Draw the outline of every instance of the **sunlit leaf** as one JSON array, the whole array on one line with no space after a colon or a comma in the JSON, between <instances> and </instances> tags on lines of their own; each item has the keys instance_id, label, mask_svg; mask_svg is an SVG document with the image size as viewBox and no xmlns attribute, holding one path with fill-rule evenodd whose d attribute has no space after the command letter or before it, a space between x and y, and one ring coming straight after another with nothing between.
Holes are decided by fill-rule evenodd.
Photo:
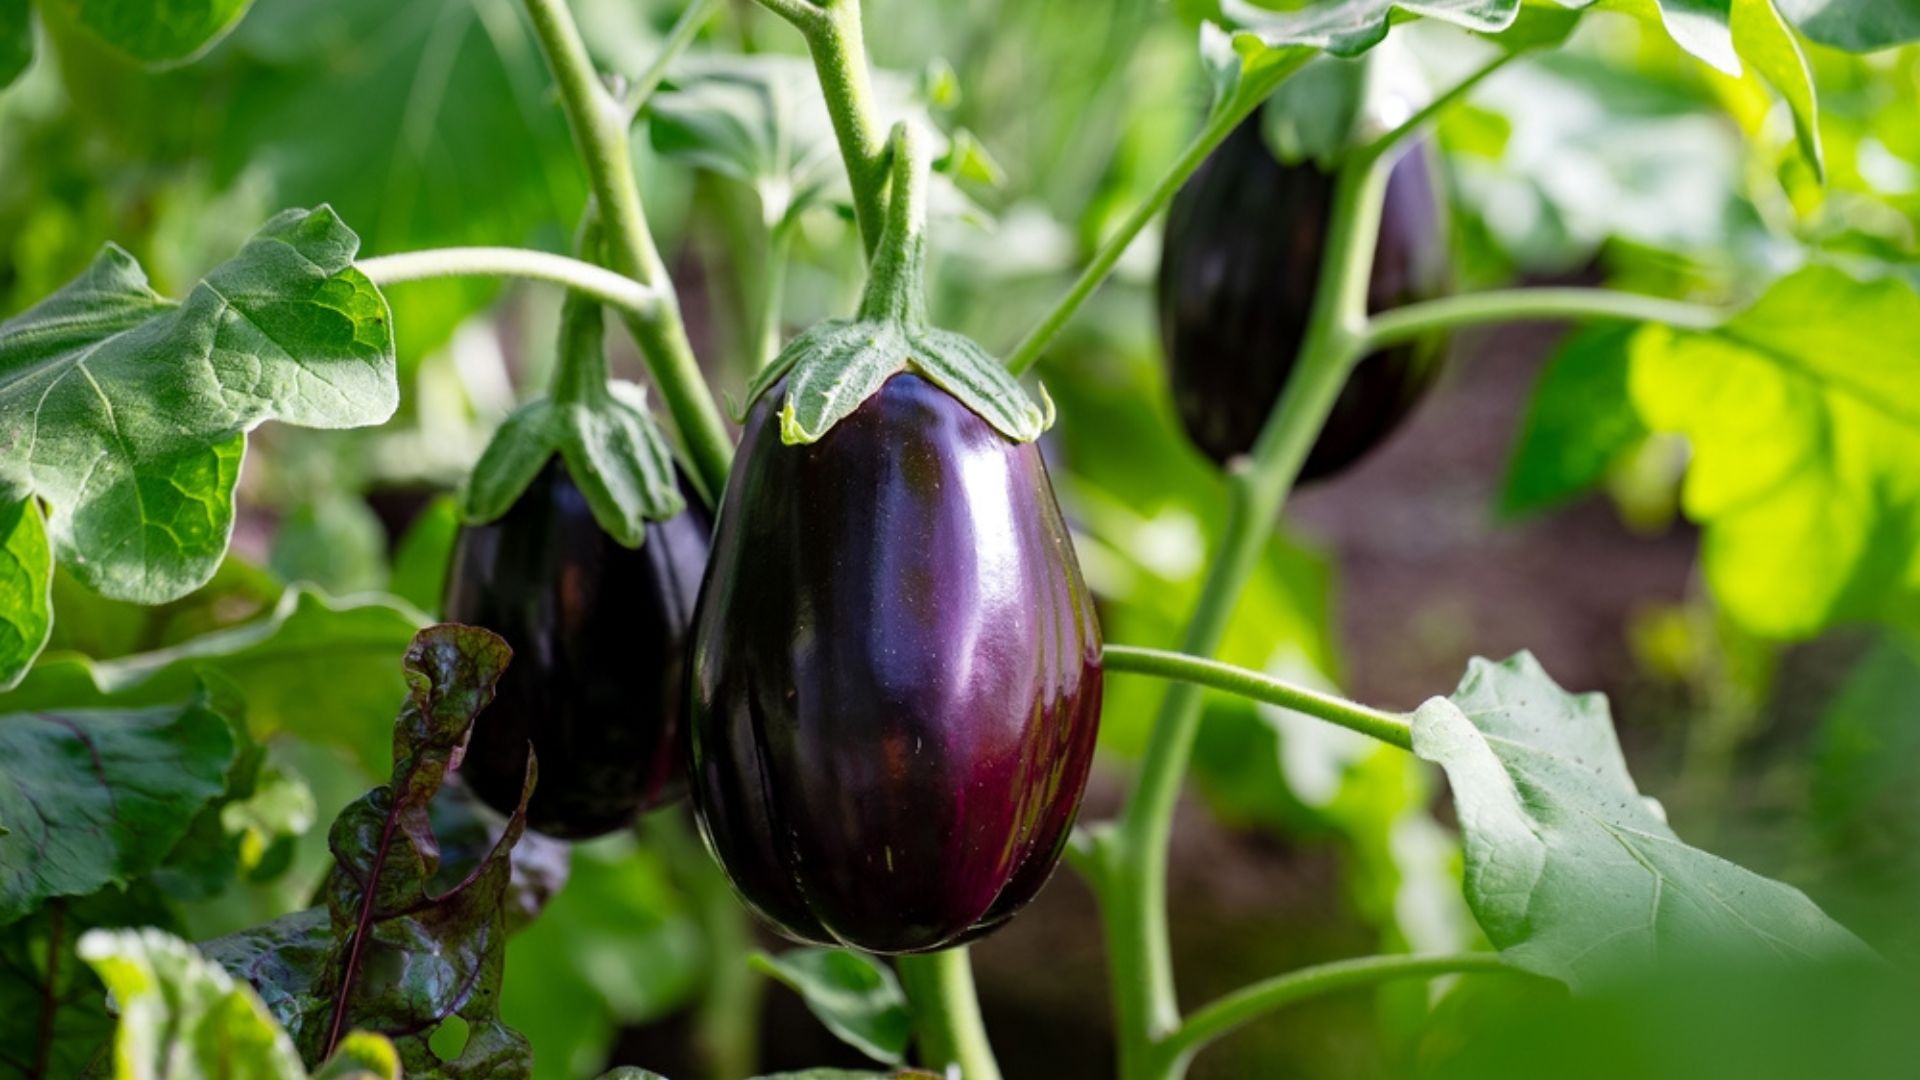
<instances>
[{"instance_id":1,"label":"sunlit leaf","mask_svg":"<svg viewBox=\"0 0 1920 1080\"><path fill-rule=\"evenodd\" d=\"M88 894L106 885L123 883L158 866L181 838L197 812L222 791L237 749L227 721L198 700L187 704L143 709L10 712L0 718L0 867L0 925L19 918L50 897Z\"/></svg>"},{"instance_id":2,"label":"sunlit leaf","mask_svg":"<svg viewBox=\"0 0 1920 1080\"><path fill-rule=\"evenodd\" d=\"M1718 599L1742 623L1769 636L1804 637L1837 620L1852 618L1910 619L1920 612L1920 560L1912 540L1920 531L1920 371L1920 294L1900 279L1861 281L1830 267L1812 266L1783 279L1717 331L1692 333L1648 326L1632 342L1630 396L1649 429L1686 435L1693 452L1683 491L1683 510L1704 526L1703 555L1706 576Z\"/></svg>"},{"instance_id":3,"label":"sunlit leaf","mask_svg":"<svg viewBox=\"0 0 1920 1080\"><path fill-rule=\"evenodd\" d=\"M1465 837L1468 901L1489 939L1520 967L1588 989L1654 965L1701 959L1803 963L1868 956L1865 946L1793 887L1761 877L1679 840L1657 802L1640 794L1626 768L1604 696L1570 695L1555 684L1528 653L1498 664L1476 658L1451 699L1432 698L1413 715L1414 752L1446 770Z\"/></svg>"},{"instance_id":4,"label":"sunlit leaf","mask_svg":"<svg viewBox=\"0 0 1920 1080\"><path fill-rule=\"evenodd\" d=\"M381 423L392 414L398 398L390 321L384 298L351 263L359 240L329 209L286 211L269 222L236 256L212 270L179 305L155 294L132 256L110 245L81 277L0 327L0 487L10 501L32 493L50 505L47 531L57 557L90 586L110 596L153 603L181 596L211 578L228 543L245 432L270 418L308 427L337 428Z\"/></svg>"}]
</instances>

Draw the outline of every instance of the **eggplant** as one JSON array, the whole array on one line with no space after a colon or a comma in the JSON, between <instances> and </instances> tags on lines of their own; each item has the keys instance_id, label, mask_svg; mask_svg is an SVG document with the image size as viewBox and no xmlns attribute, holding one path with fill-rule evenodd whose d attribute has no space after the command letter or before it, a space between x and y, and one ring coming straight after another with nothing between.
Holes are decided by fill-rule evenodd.
<instances>
[{"instance_id":1,"label":"eggplant","mask_svg":"<svg viewBox=\"0 0 1920 1080\"><path fill-rule=\"evenodd\" d=\"M1310 162L1282 165L1267 148L1256 112L1222 142L1183 186L1170 207L1157 283L1161 335L1178 414L1188 436L1203 453L1222 465L1252 449L1296 362L1314 303L1336 181L1335 175ZM1368 355L1353 370L1299 475L1299 483L1325 478L1349 466L1386 439L1416 406L1439 372L1447 341L1439 334ZM1391 168L1368 292L1369 308L1376 312L1440 295L1450 288L1445 215L1436 187L1432 145L1422 139Z\"/></svg>"},{"instance_id":2,"label":"eggplant","mask_svg":"<svg viewBox=\"0 0 1920 1080\"><path fill-rule=\"evenodd\" d=\"M639 813L684 795L684 668L686 641L709 544L711 515L683 477L687 508L668 520L649 523L639 549L625 548L603 530L557 454L503 516L488 524L463 526L456 540L447 583L445 618L485 627L506 638L514 653L491 704L476 722L458 772L475 794L497 811L511 813L519 799L530 743L538 759L539 779L526 811L529 827L553 837L581 840L627 827Z\"/></svg>"},{"instance_id":3,"label":"eggplant","mask_svg":"<svg viewBox=\"0 0 1920 1080\"><path fill-rule=\"evenodd\" d=\"M1101 696L1101 639L1094 608L1036 443L1012 441L918 373L897 373L814 443L783 446L780 413L784 381L755 401L724 497L696 616L690 678L693 804L706 841L746 904L795 941L888 953L926 952L982 935L1033 898L1056 866L1078 809L1093 755Z\"/></svg>"}]
</instances>

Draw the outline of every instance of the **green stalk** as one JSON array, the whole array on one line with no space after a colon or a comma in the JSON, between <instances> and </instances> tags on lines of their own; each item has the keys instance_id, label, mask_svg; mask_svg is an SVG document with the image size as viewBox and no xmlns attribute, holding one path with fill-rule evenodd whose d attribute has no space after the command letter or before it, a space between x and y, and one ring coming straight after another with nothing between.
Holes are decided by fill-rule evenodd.
<instances>
[{"instance_id":1,"label":"green stalk","mask_svg":"<svg viewBox=\"0 0 1920 1080\"><path fill-rule=\"evenodd\" d=\"M1472 972L1519 973L1491 952L1447 955L1384 955L1338 961L1304 968L1249 985L1196 1012L1185 1024L1155 1048L1164 1073L1178 1073L1197 1050L1262 1015L1317 996L1398 979L1435 977Z\"/></svg>"},{"instance_id":2,"label":"green stalk","mask_svg":"<svg viewBox=\"0 0 1920 1080\"><path fill-rule=\"evenodd\" d=\"M1200 658L1211 655L1222 639L1237 598L1359 351L1366 323L1365 298L1389 162L1381 155L1362 151L1351 155L1340 174L1330 215L1327 250L1306 337L1292 378L1249 457L1228 477L1232 499L1227 526L1188 626L1182 651ZM1163 1059L1155 1045L1180 1027L1166 915L1166 870L1174 807L1199 725L1202 687L1185 681L1170 688L1155 723L1134 787L1115 828L1101 837L1103 918L1108 935L1123 1078L1138 1080L1177 1076L1183 1063Z\"/></svg>"},{"instance_id":3,"label":"green stalk","mask_svg":"<svg viewBox=\"0 0 1920 1080\"><path fill-rule=\"evenodd\" d=\"M1495 290L1451 296L1415 303L1373 317L1365 338L1369 351L1424 336L1433 331L1485 324L1558 319L1611 319L1660 323L1685 329L1710 330L1728 317L1724 312L1702 305L1604 289L1573 287L1539 287Z\"/></svg>"},{"instance_id":4,"label":"green stalk","mask_svg":"<svg viewBox=\"0 0 1920 1080\"><path fill-rule=\"evenodd\" d=\"M782 219L767 232L766 259L759 281L758 309L754 337L749 350L749 362L756 373L774 359L782 345L784 291L792 240L793 222Z\"/></svg>"},{"instance_id":5,"label":"green stalk","mask_svg":"<svg viewBox=\"0 0 1920 1080\"><path fill-rule=\"evenodd\" d=\"M1103 663L1106 673L1131 672L1191 683L1298 711L1406 750L1412 750L1411 724L1406 716L1374 709L1334 695L1288 683L1264 674L1217 661L1170 651L1109 644L1104 648Z\"/></svg>"},{"instance_id":6,"label":"green stalk","mask_svg":"<svg viewBox=\"0 0 1920 1080\"><path fill-rule=\"evenodd\" d=\"M687 48L718 6L719 0L691 0L666 36L653 60L626 93L623 103L626 113L631 116L644 106L662 82L673 61Z\"/></svg>"},{"instance_id":7,"label":"green stalk","mask_svg":"<svg viewBox=\"0 0 1920 1080\"><path fill-rule=\"evenodd\" d=\"M606 236L605 250L613 270L657 291L660 302L649 314L623 310L625 319L648 364L653 381L674 420L697 480L710 500L723 488L732 457L732 444L718 408L709 392L687 336L674 287L652 237L633 174L627 112L600 81L565 0L523 0L542 50L558 84L562 106L587 172L590 189L600 208Z\"/></svg>"},{"instance_id":8,"label":"green stalk","mask_svg":"<svg viewBox=\"0 0 1920 1080\"><path fill-rule=\"evenodd\" d=\"M935 953L900 957L895 964L913 1011L915 1034L923 1067L943 1074L949 1066L957 1066L962 1080L1000 1080L1001 1075L981 1019L966 947L962 946Z\"/></svg>"},{"instance_id":9,"label":"green stalk","mask_svg":"<svg viewBox=\"0 0 1920 1080\"><path fill-rule=\"evenodd\" d=\"M572 258L536 250L501 247L464 247L422 250L357 260L356 267L378 286L444 277L511 277L563 285L635 316L653 313L661 301L660 291L600 266Z\"/></svg>"},{"instance_id":10,"label":"green stalk","mask_svg":"<svg viewBox=\"0 0 1920 1080\"><path fill-rule=\"evenodd\" d=\"M808 45L852 189L855 218L867 253L871 257L879 243L884 221L887 173L886 155L868 69L860 0L758 0L799 30Z\"/></svg>"}]
</instances>

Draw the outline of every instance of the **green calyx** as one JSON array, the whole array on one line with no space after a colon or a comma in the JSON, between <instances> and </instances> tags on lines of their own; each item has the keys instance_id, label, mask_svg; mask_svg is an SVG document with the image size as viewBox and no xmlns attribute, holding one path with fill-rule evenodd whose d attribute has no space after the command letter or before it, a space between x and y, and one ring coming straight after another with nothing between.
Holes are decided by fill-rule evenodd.
<instances>
[{"instance_id":1,"label":"green calyx","mask_svg":"<svg viewBox=\"0 0 1920 1080\"><path fill-rule=\"evenodd\" d=\"M781 410L781 439L788 445L813 443L880 389L895 374L912 371L940 387L1013 442L1032 442L1052 424L1055 410L1043 391L1037 404L995 357L969 338L930 326L925 301L926 196L929 161L923 136L909 122L901 122L892 132L892 191L887 218L858 313L853 319L826 319L798 335L748 388L748 406L784 377L788 381Z\"/></svg>"},{"instance_id":2,"label":"green calyx","mask_svg":"<svg viewBox=\"0 0 1920 1080\"><path fill-rule=\"evenodd\" d=\"M605 356L603 310L597 301L569 292L562 311L559 355L548 395L517 408L498 429L474 467L460 497L461 517L471 525L494 521L507 512L557 452L602 529L624 546L637 549L644 540L646 523L674 517L685 508L667 445L648 411L644 388L631 382L610 379Z\"/></svg>"}]
</instances>

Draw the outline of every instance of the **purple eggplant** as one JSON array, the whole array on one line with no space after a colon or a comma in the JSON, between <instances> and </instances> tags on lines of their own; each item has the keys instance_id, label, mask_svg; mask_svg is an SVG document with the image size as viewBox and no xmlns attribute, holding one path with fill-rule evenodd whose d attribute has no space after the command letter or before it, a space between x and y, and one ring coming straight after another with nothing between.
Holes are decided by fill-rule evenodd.
<instances>
[{"instance_id":1,"label":"purple eggplant","mask_svg":"<svg viewBox=\"0 0 1920 1080\"><path fill-rule=\"evenodd\" d=\"M688 508L668 520L647 524L642 547L627 549L604 532L557 454L501 519L461 528L447 582L445 618L488 628L508 640L514 655L491 705L477 721L458 772L484 802L505 814L517 805L530 742L539 759L539 780L527 809L528 824L542 833L573 840L628 827L638 813L684 794L684 662L686 639L709 542L710 515L689 485L681 484Z\"/></svg>"},{"instance_id":2,"label":"purple eggplant","mask_svg":"<svg viewBox=\"0 0 1920 1080\"><path fill-rule=\"evenodd\" d=\"M751 412L723 502L694 629L691 677L693 800L707 842L747 904L795 940L885 953L927 951L981 935L1009 917L1037 893L1058 861L1080 802L1093 755L1101 695L1101 641L1095 613L1037 445L1011 441L957 400L916 374L898 373L813 444L782 445L780 384L760 397Z\"/></svg>"},{"instance_id":3,"label":"purple eggplant","mask_svg":"<svg viewBox=\"0 0 1920 1080\"><path fill-rule=\"evenodd\" d=\"M1251 450L1292 370L1306 331L1323 256L1336 177L1310 162L1284 166L1269 152L1256 115L1244 122L1212 153L1178 193L1169 211L1157 288L1162 338L1178 414L1191 440L1221 465ZM1438 373L1447 342L1436 335L1364 357L1349 377L1299 476L1302 483L1335 474L1380 444L1418 403ZM1375 312L1440 295L1450 287L1444 210L1437 194L1431 146L1421 141L1406 152L1390 172L1368 297Z\"/></svg>"}]
</instances>

